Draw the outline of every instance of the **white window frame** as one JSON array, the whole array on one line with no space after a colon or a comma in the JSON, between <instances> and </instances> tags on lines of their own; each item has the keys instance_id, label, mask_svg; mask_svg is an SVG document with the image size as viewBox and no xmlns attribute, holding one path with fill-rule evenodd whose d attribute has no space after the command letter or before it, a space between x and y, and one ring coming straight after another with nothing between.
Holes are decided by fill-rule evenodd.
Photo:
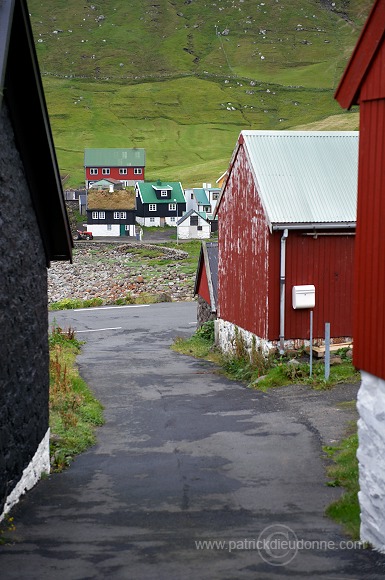
<instances>
[{"instance_id":1,"label":"white window frame","mask_svg":"<svg viewBox=\"0 0 385 580\"><path fill-rule=\"evenodd\" d=\"M134 168L134 175L142 175L142 168L136 168L138 167Z\"/></svg>"},{"instance_id":2,"label":"white window frame","mask_svg":"<svg viewBox=\"0 0 385 580\"><path fill-rule=\"evenodd\" d=\"M161 197L167 197L168 195L168 191L166 190L161 190Z\"/></svg>"},{"instance_id":3,"label":"white window frame","mask_svg":"<svg viewBox=\"0 0 385 580\"><path fill-rule=\"evenodd\" d=\"M127 175L127 168L119 168L119 174L122 175Z\"/></svg>"},{"instance_id":4,"label":"white window frame","mask_svg":"<svg viewBox=\"0 0 385 580\"><path fill-rule=\"evenodd\" d=\"M110 175L110 168L102 168L102 175Z\"/></svg>"},{"instance_id":5,"label":"white window frame","mask_svg":"<svg viewBox=\"0 0 385 580\"><path fill-rule=\"evenodd\" d=\"M92 214L92 219L105 219L105 212L103 211L97 212L99 211L93 211Z\"/></svg>"},{"instance_id":6,"label":"white window frame","mask_svg":"<svg viewBox=\"0 0 385 580\"><path fill-rule=\"evenodd\" d=\"M150 203L149 206L149 211L157 211L157 204Z\"/></svg>"},{"instance_id":7,"label":"white window frame","mask_svg":"<svg viewBox=\"0 0 385 580\"><path fill-rule=\"evenodd\" d=\"M114 211L114 219L120 220L121 219L126 219L126 212L124 211Z\"/></svg>"},{"instance_id":8,"label":"white window frame","mask_svg":"<svg viewBox=\"0 0 385 580\"><path fill-rule=\"evenodd\" d=\"M177 204L175 203L169 203L168 207L169 211L176 211L177 209Z\"/></svg>"},{"instance_id":9,"label":"white window frame","mask_svg":"<svg viewBox=\"0 0 385 580\"><path fill-rule=\"evenodd\" d=\"M98 173L98 168L90 168L90 175L97 175Z\"/></svg>"}]
</instances>

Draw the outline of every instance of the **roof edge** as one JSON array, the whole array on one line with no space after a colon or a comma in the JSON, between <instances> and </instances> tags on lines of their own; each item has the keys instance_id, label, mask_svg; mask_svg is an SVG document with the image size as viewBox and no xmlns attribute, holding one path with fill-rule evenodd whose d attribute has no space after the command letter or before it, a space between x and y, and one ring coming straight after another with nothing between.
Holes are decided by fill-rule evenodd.
<instances>
[{"instance_id":1,"label":"roof edge","mask_svg":"<svg viewBox=\"0 0 385 580\"><path fill-rule=\"evenodd\" d=\"M334 98L338 101L342 108L350 109L353 105L358 104L360 88L369 67L374 58L381 43L385 35L385 28L383 23L385 22L385 0L376 0L364 25L335 93Z\"/></svg>"}]
</instances>

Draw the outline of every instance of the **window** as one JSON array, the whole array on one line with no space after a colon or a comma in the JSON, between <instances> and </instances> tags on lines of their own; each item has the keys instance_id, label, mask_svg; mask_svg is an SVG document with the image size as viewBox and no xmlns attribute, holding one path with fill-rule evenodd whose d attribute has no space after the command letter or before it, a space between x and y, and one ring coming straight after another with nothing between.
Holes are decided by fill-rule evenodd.
<instances>
[{"instance_id":1,"label":"window","mask_svg":"<svg viewBox=\"0 0 385 580\"><path fill-rule=\"evenodd\" d=\"M141 175L142 173L142 168L134 168L134 175Z\"/></svg>"},{"instance_id":2,"label":"window","mask_svg":"<svg viewBox=\"0 0 385 580\"><path fill-rule=\"evenodd\" d=\"M168 207L169 209L169 211L176 211L177 207L175 203L170 203Z\"/></svg>"},{"instance_id":3,"label":"window","mask_svg":"<svg viewBox=\"0 0 385 580\"><path fill-rule=\"evenodd\" d=\"M127 173L127 168L119 168L119 174L122 175L126 175Z\"/></svg>"},{"instance_id":4,"label":"window","mask_svg":"<svg viewBox=\"0 0 385 580\"><path fill-rule=\"evenodd\" d=\"M218 200L219 196L219 194L217 193L213 193L213 200Z\"/></svg>"},{"instance_id":5,"label":"window","mask_svg":"<svg viewBox=\"0 0 385 580\"><path fill-rule=\"evenodd\" d=\"M211 206L205 206L204 209L204 211L209 212L211 211Z\"/></svg>"},{"instance_id":6,"label":"window","mask_svg":"<svg viewBox=\"0 0 385 580\"><path fill-rule=\"evenodd\" d=\"M176 218L174 217L170 217L170 222L172 223L176 221Z\"/></svg>"},{"instance_id":7,"label":"window","mask_svg":"<svg viewBox=\"0 0 385 580\"><path fill-rule=\"evenodd\" d=\"M194 198L194 194L192 192L191 194L191 200L195 199Z\"/></svg>"},{"instance_id":8,"label":"window","mask_svg":"<svg viewBox=\"0 0 385 580\"><path fill-rule=\"evenodd\" d=\"M156 211L157 209L157 204L149 204L149 211Z\"/></svg>"},{"instance_id":9,"label":"window","mask_svg":"<svg viewBox=\"0 0 385 580\"><path fill-rule=\"evenodd\" d=\"M198 226L198 216L196 215L192 215L194 216L190 216L190 226Z\"/></svg>"},{"instance_id":10,"label":"window","mask_svg":"<svg viewBox=\"0 0 385 580\"><path fill-rule=\"evenodd\" d=\"M97 175L98 173L98 168L90 168L90 175Z\"/></svg>"},{"instance_id":11,"label":"window","mask_svg":"<svg viewBox=\"0 0 385 580\"><path fill-rule=\"evenodd\" d=\"M110 168L102 168L102 174L105 175L109 175L110 173Z\"/></svg>"},{"instance_id":12,"label":"window","mask_svg":"<svg viewBox=\"0 0 385 580\"><path fill-rule=\"evenodd\" d=\"M198 225L197 228L198 231L202 231L203 227Z\"/></svg>"},{"instance_id":13,"label":"window","mask_svg":"<svg viewBox=\"0 0 385 580\"><path fill-rule=\"evenodd\" d=\"M167 197L168 195L168 191L166 190L161 190L161 197Z\"/></svg>"},{"instance_id":14,"label":"window","mask_svg":"<svg viewBox=\"0 0 385 580\"><path fill-rule=\"evenodd\" d=\"M112 225L111 224L107 224L107 231L111 231L112 229Z\"/></svg>"},{"instance_id":15,"label":"window","mask_svg":"<svg viewBox=\"0 0 385 580\"><path fill-rule=\"evenodd\" d=\"M100 212L94 211L92 213L92 219L105 219L105 212L103 211Z\"/></svg>"},{"instance_id":16,"label":"window","mask_svg":"<svg viewBox=\"0 0 385 580\"><path fill-rule=\"evenodd\" d=\"M126 219L126 212L122 211L115 211L114 214L114 219Z\"/></svg>"},{"instance_id":17,"label":"window","mask_svg":"<svg viewBox=\"0 0 385 580\"><path fill-rule=\"evenodd\" d=\"M149 219L150 223L155 223L155 218L154 217L150 217Z\"/></svg>"}]
</instances>

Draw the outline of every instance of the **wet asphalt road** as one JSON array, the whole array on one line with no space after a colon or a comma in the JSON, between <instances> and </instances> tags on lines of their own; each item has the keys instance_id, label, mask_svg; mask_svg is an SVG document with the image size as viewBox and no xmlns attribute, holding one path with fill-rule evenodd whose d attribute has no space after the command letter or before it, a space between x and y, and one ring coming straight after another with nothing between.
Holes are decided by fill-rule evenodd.
<instances>
[{"instance_id":1,"label":"wet asphalt road","mask_svg":"<svg viewBox=\"0 0 385 580\"><path fill-rule=\"evenodd\" d=\"M171 303L157 305L58 312L53 315L60 326L76 328L79 338L86 341L79 359L81 373L104 405L106 424L98 430L98 444L77 458L68 470L43 480L13 509L16 531L12 533L13 544L0 547L0 579L57 580L236 579L379 579L385 576L385 558L369 550L353 549L339 527L323 515L325 507L342 492L327 486L321 446L342 433L347 417L337 403L355 396L356 385L327 395L304 392L303 388L290 387L265 394L253 391L219 376L210 364L174 353L169 347L175 337L191 335L195 327L196 303Z\"/></svg>"}]
</instances>

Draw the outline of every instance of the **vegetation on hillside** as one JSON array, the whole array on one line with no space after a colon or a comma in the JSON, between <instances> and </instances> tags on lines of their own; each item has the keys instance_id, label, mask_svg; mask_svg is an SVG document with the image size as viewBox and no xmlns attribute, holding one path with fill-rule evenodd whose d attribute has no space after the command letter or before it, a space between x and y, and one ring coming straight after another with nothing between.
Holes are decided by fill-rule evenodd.
<instances>
[{"instance_id":1,"label":"vegetation on hillside","mask_svg":"<svg viewBox=\"0 0 385 580\"><path fill-rule=\"evenodd\" d=\"M208 3L201 0L160 0L156 5L136 0L129 3L119 0L112 5L92 3L60 2L28 0L61 173L71 175L65 186L75 186L83 181L83 153L85 147L111 147L134 146L145 147L147 154L147 179L179 179L186 188L215 180L227 167L239 133L243 129L283 129L314 122L342 113L334 99L333 94L373 0L306 0L218 0ZM346 112L346 128L357 129L357 118Z\"/></svg>"}]
</instances>

